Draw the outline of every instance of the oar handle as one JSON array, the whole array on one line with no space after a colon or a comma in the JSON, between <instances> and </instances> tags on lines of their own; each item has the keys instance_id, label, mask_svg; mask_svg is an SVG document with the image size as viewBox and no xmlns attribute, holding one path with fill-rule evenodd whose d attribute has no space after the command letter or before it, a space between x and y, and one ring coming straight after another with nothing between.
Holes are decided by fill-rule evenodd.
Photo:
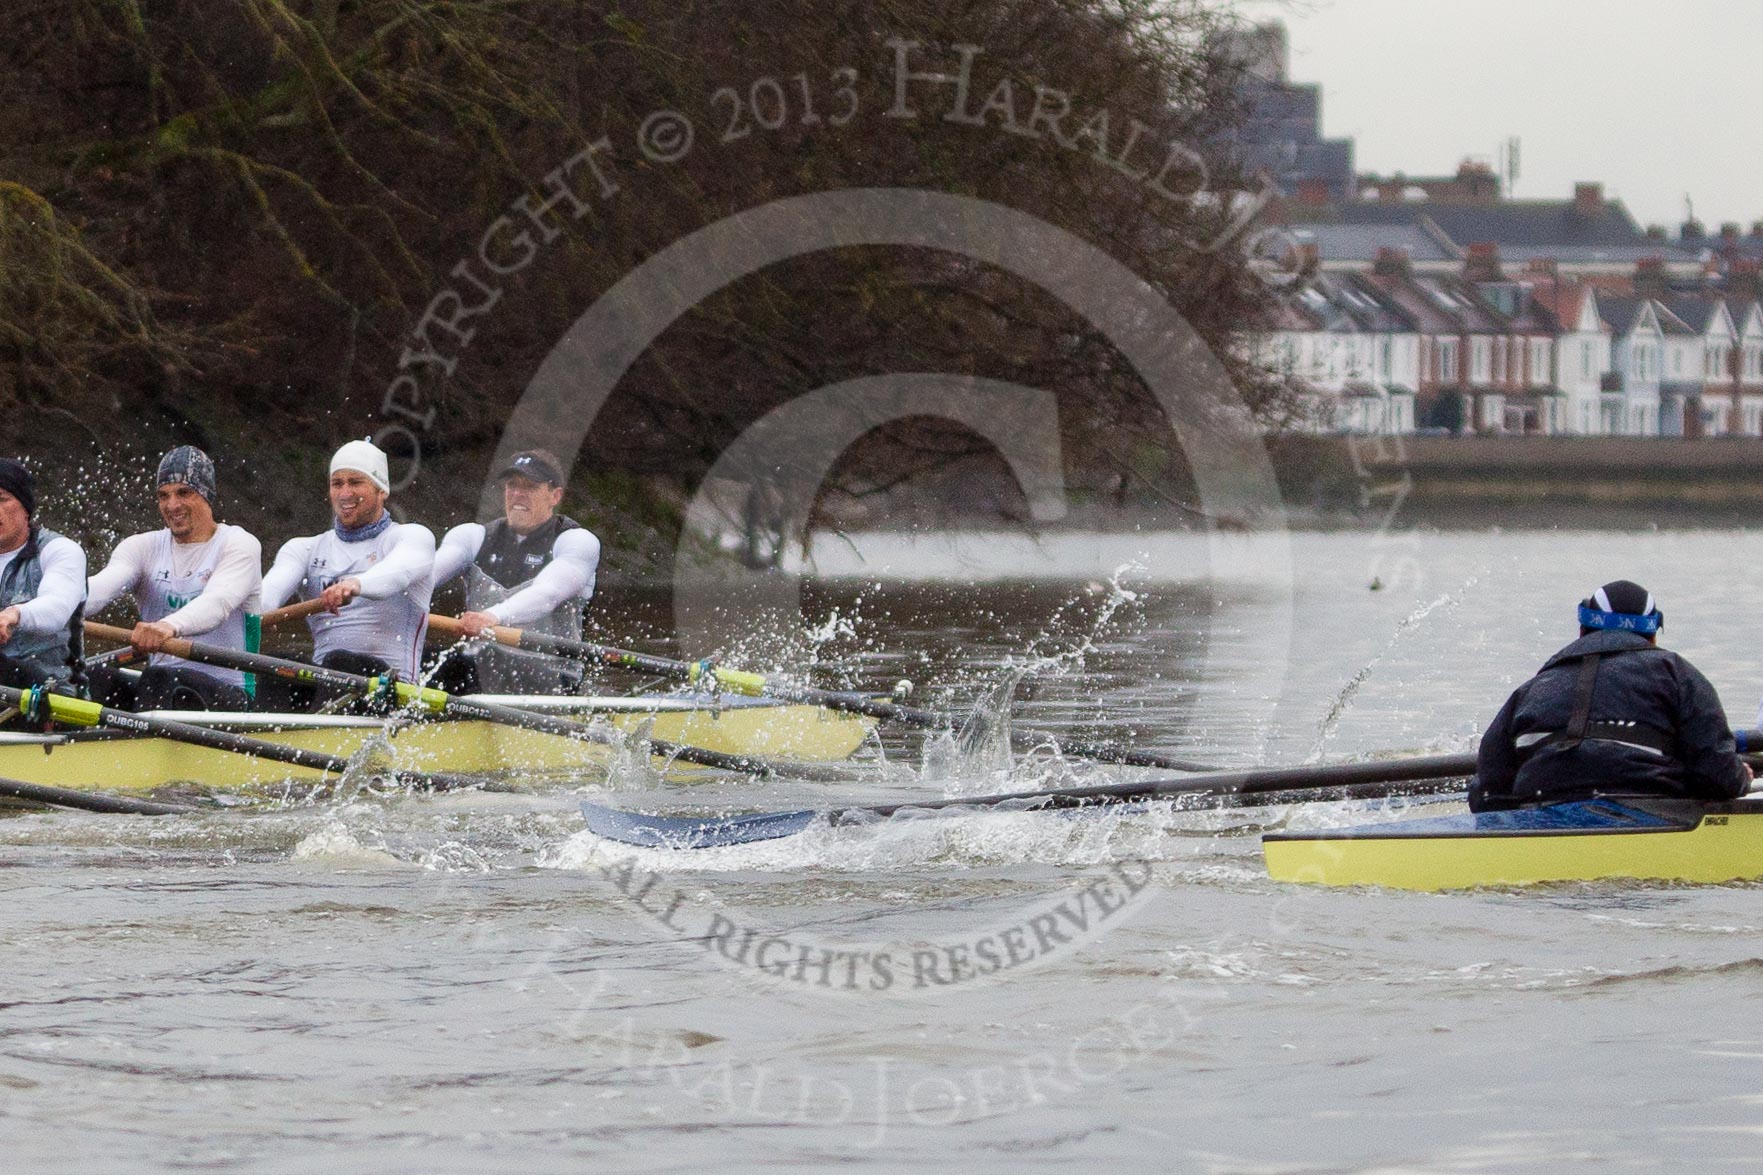
<instances>
[{"instance_id":1,"label":"oar handle","mask_svg":"<svg viewBox=\"0 0 1763 1175\"><path fill-rule=\"evenodd\" d=\"M428 617L428 630L430 634L451 639L467 639L462 620L441 614L430 613ZM488 630L488 634L499 643L512 647L520 647L521 630L499 626L494 626Z\"/></svg>"},{"instance_id":2,"label":"oar handle","mask_svg":"<svg viewBox=\"0 0 1763 1175\"><path fill-rule=\"evenodd\" d=\"M87 636L122 644L130 644L132 640L132 630L87 620L84 625ZM160 650L168 655L184 659L192 659L191 654L196 646L189 639L173 637L163 642Z\"/></svg>"},{"instance_id":3,"label":"oar handle","mask_svg":"<svg viewBox=\"0 0 1763 1175\"><path fill-rule=\"evenodd\" d=\"M258 619L263 628L273 627L293 620L302 619L327 609L322 600L314 599L288 605L260 615Z\"/></svg>"},{"instance_id":4,"label":"oar handle","mask_svg":"<svg viewBox=\"0 0 1763 1175\"><path fill-rule=\"evenodd\" d=\"M84 624L85 633L89 636L125 645L131 644L132 639L132 630L88 620Z\"/></svg>"}]
</instances>

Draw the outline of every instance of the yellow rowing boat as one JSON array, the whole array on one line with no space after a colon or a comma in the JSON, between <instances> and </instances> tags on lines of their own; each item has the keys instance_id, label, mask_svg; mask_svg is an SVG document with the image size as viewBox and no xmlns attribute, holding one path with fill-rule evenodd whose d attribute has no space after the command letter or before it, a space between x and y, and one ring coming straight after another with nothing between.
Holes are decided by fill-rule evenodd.
<instances>
[{"instance_id":1,"label":"yellow rowing boat","mask_svg":"<svg viewBox=\"0 0 1763 1175\"><path fill-rule=\"evenodd\" d=\"M315 715L158 711L157 716L347 758L375 743L398 769L469 774L570 773L603 769L609 752L596 743L484 721L424 721L397 727L377 718ZM599 720L633 734L647 724L655 740L767 759L834 762L852 755L866 739L874 723L860 716L763 699L723 695L713 703L702 697L528 697L480 695L478 699L588 721ZM101 729L44 735L0 732L0 777L38 784L98 792L141 792L178 783L236 791L282 781L323 778L321 772L162 738Z\"/></svg>"}]
</instances>

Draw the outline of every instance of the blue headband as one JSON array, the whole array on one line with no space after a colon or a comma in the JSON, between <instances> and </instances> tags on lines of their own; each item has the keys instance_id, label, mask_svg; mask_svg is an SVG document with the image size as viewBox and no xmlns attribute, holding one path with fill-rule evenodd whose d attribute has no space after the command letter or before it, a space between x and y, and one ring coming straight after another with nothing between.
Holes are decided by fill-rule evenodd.
<instances>
[{"instance_id":1,"label":"blue headband","mask_svg":"<svg viewBox=\"0 0 1763 1175\"><path fill-rule=\"evenodd\" d=\"M1657 609L1643 616L1626 613L1610 612L1595 609L1582 603L1579 607L1579 624L1586 629L1628 631L1643 635L1651 635L1657 633L1663 625L1663 615Z\"/></svg>"}]
</instances>

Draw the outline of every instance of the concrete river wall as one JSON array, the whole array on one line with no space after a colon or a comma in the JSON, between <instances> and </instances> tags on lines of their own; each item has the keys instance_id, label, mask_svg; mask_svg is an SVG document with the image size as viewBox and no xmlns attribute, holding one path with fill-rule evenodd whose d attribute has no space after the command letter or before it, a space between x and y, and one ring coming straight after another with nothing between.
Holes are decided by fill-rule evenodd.
<instances>
[{"instance_id":1,"label":"concrete river wall","mask_svg":"<svg viewBox=\"0 0 1763 1175\"><path fill-rule=\"evenodd\" d=\"M1296 520L1372 521L1395 510L1405 522L1445 525L1763 525L1763 438L1741 437L1696 439L1609 437L1404 437L1370 438L1293 436L1271 442L1281 487Z\"/></svg>"}]
</instances>

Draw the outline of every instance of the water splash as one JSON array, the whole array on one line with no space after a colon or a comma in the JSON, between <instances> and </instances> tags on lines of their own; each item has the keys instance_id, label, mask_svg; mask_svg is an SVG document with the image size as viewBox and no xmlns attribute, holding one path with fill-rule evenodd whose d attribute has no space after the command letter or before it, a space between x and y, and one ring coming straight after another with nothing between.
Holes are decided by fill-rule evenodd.
<instances>
[{"instance_id":1,"label":"water splash","mask_svg":"<svg viewBox=\"0 0 1763 1175\"><path fill-rule=\"evenodd\" d=\"M533 864L543 869L586 870L604 866L608 860L631 861L638 869L662 874L705 875L750 871L792 873L811 869L851 875L878 872L907 877L919 869L939 871L1037 863L1070 867L1100 865L1129 858L1181 864L1213 853L1218 827L1226 820L1241 822L1240 815L1182 811L1168 803L1100 807L1073 812L1012 811L1007 809L933 814L907 811L871 822L831 825L821 821L786 839L687 851L640 848L606 841L583 829L537 852Z\"/></svg>"},{"instance_id":2,"label":"water splash","mask_svg":"<svg viewBox=\"0 0 1763 1175\"><path fill-rule=\"evenodd\" d=\"M124 535L160 525L153 504L153 474L157 465L158 455L118 448L101 448L72 470L71 485L64 481L57 485L49 510L50 526L78 542L88 552L111 551ZM100 566L94 559L93 571Z\"/></svg>"},{"instance_id":3,"label":"water splash","mask_svg":"<svg viewBox=\"0 0 1763 1175\"><path fill-rule=\"evenodd\" d=\"M1327 745L1333 738L1340 721L1352 704L1359 691L1375 670L1407 636L1431 616L1442 609L1448 611L1456 608L1478 582L1479 576L1472 575L1458 587L1419 607L1398 623L1390 639L1381 650L1360 668L1338 693L1318 726L1317 735L1304 762L1311 765L1321 760Z\"/></svg>"},{"instance_id":4,"label":"water splash","mask_svg":"<svg viewBox=\"0 0 1763 1175\"><path fill-rule=\"evenodd\" d=\"M319 864L339 868L405 868L409 865L388 849L383 835L376 830L353 830L333 816L320 827L301 838L290 855L292 861Z\"/></svg>"},{"instance_id":5,"label":"water splash","mask_svg":"<svg viewBox=\"0 0 1763 1175\"><path fill-rule=\"evenodd\" d=\"M372 732L348 757L344 772L329 791L329 799L343 803L349 803L365 795L382 796L398 790L394 777L398 752L392 741L400 723L396 717L388 717L378 730Z\"/></svg>"},{"instance_id":6,"label":"water splash","mask_svg":"<svg viewBox=\"0 0 1763 1175\"><path fill-rule=\"evenodd\" d=\"M1015 782L1015 760L1011 736L1011 708L1015 692L1028 669L1016 668L1003 673L974 705L958 732L939 732L925 740L919 779L925 785L937 788L945 796L976 795L1011 788Z\"/></svg>"},{"instance_id":7,"label":"water splash","mask_svg":"<svg viewBox=\"0 0 1763 1175\"><path fill-rule=\"evenodd\" d=\"M1044 668L1068 671L1081 670L1087 657L1096 651L1098 639L1112 628L1115 616L1123 608L1140 600L1140 594L1125 586L1127 576L1142 576L1147 570L1146 562L1136 559L1116 566L1105 583L1091 581L1083 593L1072 597L1054 611L1042 631L1030 643L1025 652ZM1074 646L1052 653L1042 651L1047 644L1070 639L1060 628L1071 610L1098 594L1104 595L1100 608L1082 631Z\"/></svg>"},{"instance_id":8,"label":"water splash","mask_svg":"<svg viewBox=\"0 0 1763 1175\"><path fill-rule=\"evenodd\" d=\"M655 716L651 714L627 732L596 716L589 724L590 729L596 729L608 734L607 785L615 791L646 791L660 786L664 775L655 767L651 752Z\"/></svg>"}]
</instances>

